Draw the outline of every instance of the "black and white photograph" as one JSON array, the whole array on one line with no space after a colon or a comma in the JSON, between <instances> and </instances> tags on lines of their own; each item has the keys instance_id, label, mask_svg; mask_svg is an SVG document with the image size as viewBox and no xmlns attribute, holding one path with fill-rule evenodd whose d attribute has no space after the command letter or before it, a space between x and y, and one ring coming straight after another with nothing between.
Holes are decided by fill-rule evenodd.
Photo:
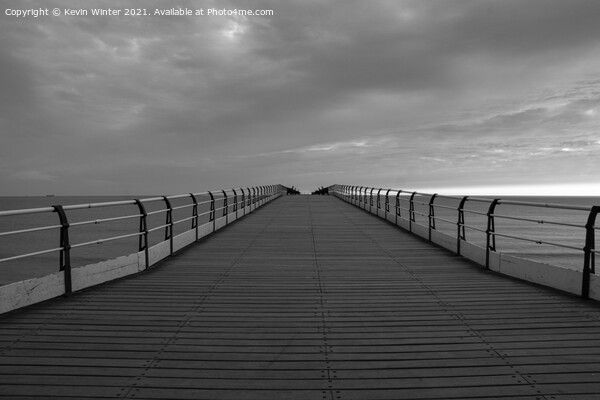
<instances>
[{"instance_id":1,"label":"black and white photograph","mask_svg":"<svg viewBox=\"0 0 600 400\"><path fill-rule=\"evenodd\" d=\"M594 0L73 0L0 0L0 399L387 400L507 399L516 400L591 400L600 398L600 279L595 270L600 217L600 1Z\"/></svg>"}]
</instances>

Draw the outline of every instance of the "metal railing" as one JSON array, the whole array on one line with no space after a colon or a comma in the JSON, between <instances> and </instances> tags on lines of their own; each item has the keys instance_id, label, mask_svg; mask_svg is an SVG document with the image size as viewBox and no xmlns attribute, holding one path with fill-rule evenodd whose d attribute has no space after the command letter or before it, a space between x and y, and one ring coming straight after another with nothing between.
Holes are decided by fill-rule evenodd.
<instances>
[{"instance_id":1,"label":"metal railing","mask_svg":"<svg viewBox=\"0 0 600 400\"><path fill-rule=\"evenodd\" d=\"M600 205L586 206L521 201L508 199L465 196L448 196L393 189L343 185L332 185L328 191L342 199L370 212L383 213L382 217L389 220L392 213L391 209L392 205L396 224L401 220L407 221L408 230L412 232L416 225L426 226L428 240L432 242L432 233L438 230L436 222L441 222L454 227L455 246L454 251L461 255L461 243L469 243L467 231L477 232L485 238L485 268L490 269L490 255L497 252L497 237L518 241L567 249L581 253L583 257L581 296L588 299L590 286L590 275L595 273L595 255L600 251L596 249L596 220L600 209ZM498 231L498 221L513 221L540 225L581 229L583 233L583 243L575 245L537 237L524 236L510 232ZM521 210L541 208L551 210L565 210L582 213L586 221L581 223L567 222L528 216ZM468 215L474 220L478 220L479 224L467 223ZM446 215L438 216L442 212L455 215L452 220ZM454 205L438 203L439 199L454 203ZM514 209L512 213L506 211L508 206ZM382 196L385 202L382 208ZM424 223L418 225L419 219ZM503 207L505 212L499 212Z\"/></svg>"},{"instance_id":2,"label":"metal railing","mask_svg":"<svg viewBox=\"0 0 600 400\"><path fill-rule=\"evenodd\" d=\"M157 244L168 244L168 256L206 235L222 227L274 199L289 192L289 188L281 185L269 185L216 191L98 203L70 205L57 205L40 208L0 211L0 241L16 236L47 231L59 231L59 239L57 245L39 250L6 256L0 259L0 271L4 263L51 253L58 253L58 270L64 272L64 295L73 292L71 255L73 250L99 244L137 238L137 250L143 257L143 270L160 261L160 256L154 258L148 253L152 245L150 236L162 235ZM83 240L74 233L74 228L79 228L102 224L121 223L125 221L138 221L138 229L112 236ZM44 214L49 215L56 214L57 223L11 230L1 226L6 217L37 219ZM85 214L86 210L111 208L127 209L125 214L102 218L92 219L83 215L83 219L71 218L74 213ZM179 241L175 244L177 230L186 236L185 243Z\"/></svg>"}]
</instances>

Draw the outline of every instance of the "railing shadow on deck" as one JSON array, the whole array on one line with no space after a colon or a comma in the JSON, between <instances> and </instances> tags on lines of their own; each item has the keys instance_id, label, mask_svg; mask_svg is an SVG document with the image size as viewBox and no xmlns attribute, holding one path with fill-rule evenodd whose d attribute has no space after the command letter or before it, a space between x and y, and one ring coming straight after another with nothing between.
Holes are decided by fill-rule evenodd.
<instances>
[{"instance_id":1,"label":"railing shadow on deck","mask_svg":"<svg viewBox=\"0 0 600 400\"><path fill-rule=\"evenodd\" d=\"M0 269L4 263L26 260L36 256L58 253L58 271L53 273L0 286L0 314L99 284L143 271L162 260L257 209L280 196L292 193L296 190L279 184L233 189L90 204L62 205L31 209L1 211L0 220L30 218L36 226L24 228L12 222L5 225L20 227L12 230L2 229L0 239L44 232L58 232L58 246L20 254L9 254L0 259ZM72 251L114 241L137 241L137 252L75 267L71 261ZM108 237L99 237L98 229L87 233L81 229L116 223L120 225L107 231L120 234ZM94 215L91 210L119 209L108 217L93 219ZM57 221L48 225L38 226L54 214ZM137 220L137 229L130 231Z\"/></svg>"},{"instance_id":2,"label":"railing shadow on deck","mask_svg":"<svg viewBox=\"0 0 600 400\"><path fill-rule=\"evenodd\" d=\"M586 206L540 203L507 199L460 196L447 196L394 189L344 185L335 184L326 188L328 193L411 232L489 269L501 273L554 288L586 298L600 300L600 278L595 272L595 256L598 251L595 245L596 218L600 210L600 206ZM565 249L583 256L582 268L565 268L549 262L535 261L498 248L497 243L500 239ZM553 237L552 233L544 233L544 238L524 236L509 230L516 228L515 223L527 223L550 229L581 230L579 239L569 238L568 243L554 241L545 237ZM545 209L552 213L560 210L569 213L581 213L581 223L528 216L526 210ZM507 221L513 223L501 225Z\"/></svg>"}]
</instances>

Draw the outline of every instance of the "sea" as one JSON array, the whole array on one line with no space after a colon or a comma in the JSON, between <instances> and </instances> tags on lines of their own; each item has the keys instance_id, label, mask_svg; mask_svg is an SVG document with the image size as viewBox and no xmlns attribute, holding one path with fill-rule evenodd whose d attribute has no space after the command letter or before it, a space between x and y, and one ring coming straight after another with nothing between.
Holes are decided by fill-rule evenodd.
<instances>
[{"instance_id":1,"label":"sea","mask_svg":"<svg viewBox=\"0 0 600 400\"><path fill-rule=\"evenodd\" d=\"M498 236L496 240L496 250L527 259L581 271L583 264L583 249L585 242L585 226L590 212L552 208L509 205L500 204L495 211L495 229L497 233L527 239L523 240ZM1 233L38 227L59 225L58 214L51 212L0 217L0 259L56 248L60 245L60 228L5 236ZM73 223L128 216L132 218L69 227L71 245L140 232L139 209L134 205L108 207L67 211L69 222ZM19 259L0 262L0 286L59 271L59 251ZM0 197L0 211L37 208L62 205L86 204L127 200L154 196L64 196ZM74 268L137 252L139 248L139 237L132 237L71 249L71 261ZM482 213L488 212L489 202L468 201L465 209L465 240L485 248L487 219ZM435 226L437 230L453 237L457 235L458 199L440 197L435 199ZM600 205L600 198L596 197L527 197L502 197L506 200L581 206L589 208L594 205ZM428 226L428 196L415 197L415 223ZM172 201L172 207L183 207L174 211L172 220L177 221L191 217L191 199L184 198ZM151 215L148 219L149 229L166 224L165 212ZM200 225L209 221L207 198L200 198ZM164 240L166 232L162 227L151 233L149 240L151 246ZM401 196L400 209L401 218L408 218L408 197ZM191 228L191 219L175 225L174 234L179 234ZM147 211L151 213L164 208L164 203L160 202L147 204ZM395 199L390 197L390 211L394 212ZM535 243L540 241L555 243L562 246ZM600 216L596 225L600 227ZM521 218L529 221L513 219Z\"/></svg>"}]
</instances>

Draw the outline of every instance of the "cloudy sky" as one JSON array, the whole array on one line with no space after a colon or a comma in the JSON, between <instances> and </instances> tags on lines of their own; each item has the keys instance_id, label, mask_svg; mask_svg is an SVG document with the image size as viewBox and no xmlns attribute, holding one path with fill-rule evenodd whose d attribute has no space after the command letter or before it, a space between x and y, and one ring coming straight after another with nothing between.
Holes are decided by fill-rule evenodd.
<instances>
[{"instance_id":1,"label":"cloudy sky","mask_svg":"<svg viewBox=\"0 0 600 400\"><path fill-rule=\"evenodd\" d=\"M600 0L568 0L322 0L76 1L0 1L0 195L87 194L171 194L230 187L280 183L306 190L337 183L452 192L546 190L559 188L600 195ZM146 7L147 13L174 6L193 8L273 10L272 16L91 16L91 9ZM7 12L39 8L60 9L63 15L18 18ZM87 9L90 16L64 16L64 8Z\"/></svg>"}]
</instances>

